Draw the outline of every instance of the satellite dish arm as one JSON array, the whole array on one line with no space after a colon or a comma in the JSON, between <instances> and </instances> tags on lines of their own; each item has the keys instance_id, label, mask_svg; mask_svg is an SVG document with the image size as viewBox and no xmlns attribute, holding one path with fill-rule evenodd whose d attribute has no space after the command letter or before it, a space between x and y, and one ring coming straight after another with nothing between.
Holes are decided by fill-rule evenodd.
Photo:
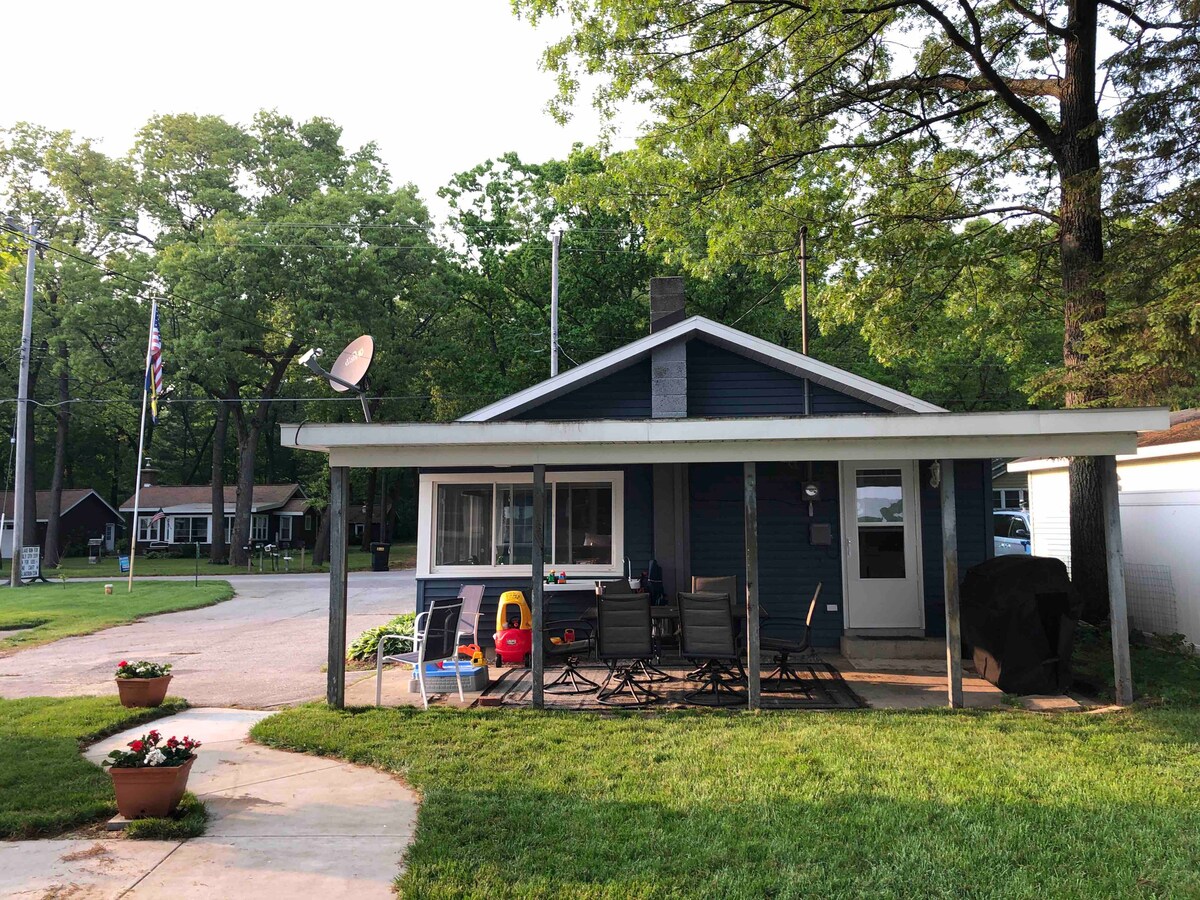
<instances>
[{"instance_id":1,"label":"satellite dish arm","mask_svg":"<svg viewBox=\"0 0 1200 900\"><path fill-rule=\"evenodd\" d=\"M315 373L352 391L359 397L367 424L372 421L366 393L361 387L338 377L323 369L317 361L317 354L310 352L301 358L300 362Z\"/></svg>"}]
</instances>

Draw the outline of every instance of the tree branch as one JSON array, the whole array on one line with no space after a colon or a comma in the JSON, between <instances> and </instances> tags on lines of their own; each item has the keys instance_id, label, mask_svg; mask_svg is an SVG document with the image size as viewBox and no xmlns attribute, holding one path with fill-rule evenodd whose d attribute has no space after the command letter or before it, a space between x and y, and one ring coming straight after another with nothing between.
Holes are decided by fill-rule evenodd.
<instances>
[{"instance_id":1,"label":"tree branch","mask_svg":"<svg viewBox=\"0 0 1200 900\"><path fill-rule=\"evenodd\" d=\"M1097 0L1100 4L1124 15L1144 30L1171 29L1181 29L1189 27L1192 23L1176 21L1152 22L1138 15L1131 6L1119 0Z\"/></svg>"}]
</instances>

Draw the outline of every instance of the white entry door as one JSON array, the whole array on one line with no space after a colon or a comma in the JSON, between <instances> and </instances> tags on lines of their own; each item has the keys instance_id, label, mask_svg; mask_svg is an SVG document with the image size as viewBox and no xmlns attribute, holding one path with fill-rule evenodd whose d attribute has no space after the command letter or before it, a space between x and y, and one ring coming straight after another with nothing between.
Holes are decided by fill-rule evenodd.
<instances>
[{"instance_id":1,"label":"white entry door","mask_svg":"<svg viewBox=\"0 0 1200 900\"><path fill-rule=\"evenodd\" d=\"M841 469L842 511L845 561L847 626L852 629L920 629L924 623L920 572L917 468L915 461L842 462Z\"/></svg>"}]
</instances>

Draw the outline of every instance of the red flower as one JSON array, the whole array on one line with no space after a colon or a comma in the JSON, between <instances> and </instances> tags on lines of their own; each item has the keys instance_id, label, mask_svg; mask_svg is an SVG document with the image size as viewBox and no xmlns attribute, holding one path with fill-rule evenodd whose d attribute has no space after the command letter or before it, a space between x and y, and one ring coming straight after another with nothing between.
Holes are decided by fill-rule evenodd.
<instances>
[{"instance_id":1,"label":"red flower","mask_svg":"<svg viewBox=\"0 0 1200 900\"><path fill-rule=\"evenodd\" d=\"M127 661L121 660L118 665L118 668L122 668L127 666L128 665Z\"/></svg>"},{"instance_id":2,"label":"red flower","mask_svg":"<svg viewBox=\"0 0 1200 900\"><path fill-rule=\"evenodd\" d=\"M179 743L176 737L172 737L167 740L167 744L168 748L174 749Z\"/></svg>"},{"instance_id":3,"label":"red flower","mask_svg":"<svg viewBox=\"0 0 1200 900\"><path fill-rule=\"evenodd\" d=\"M135 752L140 752L144 749L144 744L142 740L135 740L129 743L129 747Z\"/></svg>"}]
</instances>

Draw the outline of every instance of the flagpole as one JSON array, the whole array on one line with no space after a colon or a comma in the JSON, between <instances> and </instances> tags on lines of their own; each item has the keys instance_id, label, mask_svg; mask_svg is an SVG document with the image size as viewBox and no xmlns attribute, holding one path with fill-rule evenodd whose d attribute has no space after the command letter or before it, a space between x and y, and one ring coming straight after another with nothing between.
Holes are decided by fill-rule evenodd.
<instances>
[{"instance_id":1,"label":"flagpole","mask_svg":"<svg viewBox=\"0 0 1200 900\"><path fill-rule=\"evenodd\" d=\"M131 531L128 583L128 592L132 592L136 546L138 534L140 495L140 489L142 482L142 472L145 430L145 419L149 394L153 386L146 384L150 372L154 327L156 315L157 300L152 298L152 304L143 381L143 393L141 411L134 501L133 524Z\"/></svg>"}]
</instances>

